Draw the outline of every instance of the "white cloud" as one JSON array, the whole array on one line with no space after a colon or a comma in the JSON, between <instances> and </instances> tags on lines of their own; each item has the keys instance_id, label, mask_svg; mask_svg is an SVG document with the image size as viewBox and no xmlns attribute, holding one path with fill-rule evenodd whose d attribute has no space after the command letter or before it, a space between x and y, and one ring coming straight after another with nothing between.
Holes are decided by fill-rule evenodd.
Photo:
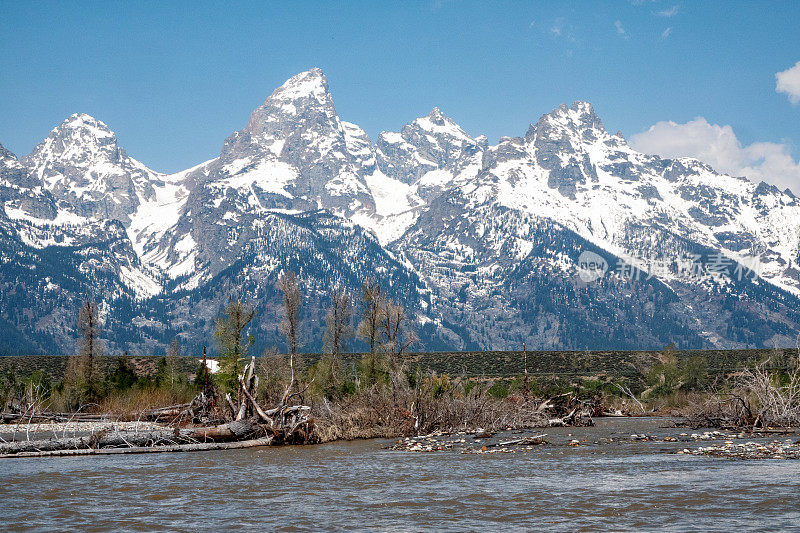
<instances>
[{"instance_id":1,"label":"white cloud","mask_svg":"<svg viewBox=\"0 0 800 533\"><path fill-rule=\"evenodd\" d=\"M672 27L668 27L662 32L661 37L663 39L667 39L670 35L672 31Z\"/></svg>"},{"instance_id":2,"label":"white cloud","mask_svg":"<svg viewBox=\"0 0 800 533\"><path fill-rule=\"evenodd\" d=\"M765 181L783 188L788 187L794 191L800 192L800 164L792 158L788 144L765 142L756 142L743 147L730 125L722 126L711 124L702 116L683 124L679 124L672 121L661 121L652 126L648 130L631 136L630 142L632 147L641 152L658 155L669 158L692 157L708 164L716 170L735 176L745 176L755 182Z\"/></svg>"},{"instance_id":3,"label":"white cloud","mask_svg":"<svg viewBox=\"0 0 800 533\"><path fill-rule=\"evenodd\" d=\"M614 24L616 29L617 34L627 39L629 37L622 24L620 20L616 20Z\"/></svg>"},{"instance_id":4,"label":"white cloud","mask_svg":"<svg viewBox=\"0 0 800 533\"><path fill-rule=\"evenodd\" d=\"M668 18L673 17L678 14L679 10L679 6L677 5L673 5L672 7L662 10L658 11L656 14L659 16L666 17Z\"/></svg>"},{"instance_id":5,"label":"white cloud","mask_svg":"<svg viewBox=\"0 0 800 533\"><path fill-rule=\"evenodd\" d=\"M794 104L800 103L800 60L794 66L784 71L779 72L775 75L777 84L776 87L776 91L780 93L786 93L790 101Z\"/></svg>"}]
</instances>

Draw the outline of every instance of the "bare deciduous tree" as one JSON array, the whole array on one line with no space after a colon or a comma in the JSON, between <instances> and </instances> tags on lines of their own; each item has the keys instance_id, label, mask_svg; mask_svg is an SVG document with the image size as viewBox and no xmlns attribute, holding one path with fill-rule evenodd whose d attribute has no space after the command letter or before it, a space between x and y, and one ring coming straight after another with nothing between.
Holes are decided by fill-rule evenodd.
<instances>
[{"instance_id":1,"label":"bare deciduous tree","mask_svg":"<svg viewBox=\"0 0 800 533\"><path fill-rule=\"evenodd\" d=\"M80 308L78 319L78 327L81 334L81 360L80 364L86 384L89 399L93 399L96 395L99 378L99 359L102 355L102 344L99 338L100 328L97 303L87 299Z\"/></svg>"},{"instance_id":2,"label":"bare deciduous tree","mask_svg":"<svg viewBox=\"0 0 800 533\"><path fill-rule=\"evenodd\" d=\"M283 294L283 305L284 315L279 325L279 329L286 337L292 356L296 355L299 344L300 312L301 300L301 295L298 281L296 275L293 271L284 271L280 277L277 284L278 288Z\"/></svg>"},{"instance_id":3,"label":"bare deciduous tree","mask_svg":"<svg viewBox=\"0 0 800 533\"><path fill-rule=\"evenodd\" d=\"M180 355L180 342L178 337L174 337L170 343L167 349L166 355L167 371L170 380L170 384L175 384L178 366L178 359Z\"/></svg>"},{"instance_id":4,"label":"bare deciduous tree","mask_svg":"<svg viewBox=\"0 0 800 533\"><path fill-rule=\"evenodd\" d=\"M357 335L369 344L370 348L370 353L375 353L376 345L379 339L379 328L381 315L382 299L380 283L377 280L365 281L362 286L362 304L363 306L362 319L358 326Z\"/></svg>"},{"instance_id":5,"label":"bare deciduous tree","mask_svg":"<svg viewBox=\"0 0 800 533\"><path fill-rule=\"evenodd\" d=\"M388 299L384 299L380 318L382 339L380 344L384 352L388 354L393 372L392 381L394 385L402 372L401 358L404 352L418 340L415 332L411 329L408 316L402 306L394 303Z\"/></svg>"},{"instance_id":6,"label":"bare deciduous tree","mask_svg":"<svg viewBox=\"0 0 800 533\"><path fill-rule=\"evenodd\" d=\"M99 341L99 327L97 305L94 301L86 300L79 310L78 321L78 327L81 334L81 355L87 357L90 364L88 369L89 375L87 376L90 380L92 377L94 358L100 355L101 349Z\"/></svg>"},{"instance_id":7,"label":"bare deciduous tree","mask_svg":"<svg viewBox=\"0 0 800 533\"><path fill-rule=\"evenodd\" d=\"M377 382L377 356L376 351L380 337L381 311L383 303L380 283L376 280L365 281L362 286L362 302L363 308L361 321L358 325L357 332L358 337L367 342L370 348L365 366L367 387Z\"/></svg>"},{"instance_id":8,"label":"bare deciduous tree","mask_svg":"<svg viewBox=\"0 0 800 533\"><path fill-rule=\"evenodd\" d=\"M324 337L324 346L327 347L330 384L335 389L339 384L339 379L341 371L339 358L339 354L344 350L347 340L352 337L352 309L349 295L340 289L336 289L332 296L331 307L326 316L326 331Z\"/></svg>"},{"instance_id":9,"label":"bare deciduous tree","mask_svg":"<svg viewBox=\"0 0 800 533\"><path fill-rule=\"evenodd\" d=\"M387 299L382 306L380 319L382 337L381 346L385 352L396 358L402 356L403 352L418 340L415 333L410 328L409 319L403 307Z\"/></svg>"},{"instance_id":10,"label":"bare deciduous tree","mask_svg":"<svg viewBox=\"0 0 800 533\"><path fill-rule=\"evenodd\" d=\"M261 378L261 385L263 396L267 402L278 403L281 399L287 386L291 379L291 369L289 359L291 356L279 353L276 346L266 348L259 359L259 363L256 371Z\"/></svg>"}]
</instances>

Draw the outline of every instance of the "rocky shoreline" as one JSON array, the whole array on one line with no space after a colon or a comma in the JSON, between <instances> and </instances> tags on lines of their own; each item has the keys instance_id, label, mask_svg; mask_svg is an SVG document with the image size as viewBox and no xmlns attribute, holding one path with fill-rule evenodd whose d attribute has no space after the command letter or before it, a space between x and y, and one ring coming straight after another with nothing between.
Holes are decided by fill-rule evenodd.
<instances>
[{"instance_id":1,"label":"rocky shoreline","mask_svg":"<svg viewBox=\"0 0 800 533\"><path fill-rule=\"evenodd\" d=\"M509 430L496 434L480 429L455 432L437 432L421 436L398 439L383 449L394 451L423 453L451 451L466 454L486 454L527 452L543 446L579 447L626 443L644 444L649 443L702 443L711 441L715 443L706 446L678 448L660 448L660 452L675 454L745 460L750 459L800 459L800 440L793 439L765 441L769 433L749 433L712 430L702 432L667 435L657 435L648 433L632 434L628 436L600 439L596 441L578 438L572 434L554 436L548 441L548 434L532 434L526 430Z\"/></svg>"},{"instance_id":2,"label":"rocky shoreline","mask_svg":"<svg viewBox=\"0 0 800 533\"><path fill-rule=\"evenodd\" d=\"M767 443L762 443L750 441L743 443L735 443L729 439L723 443L695 449L685 449L676 453L681 454L714 457L737 460L770 459L800 459L800 442L789 439L785 441L774 441Z\"/></svg>"}]
</instances>

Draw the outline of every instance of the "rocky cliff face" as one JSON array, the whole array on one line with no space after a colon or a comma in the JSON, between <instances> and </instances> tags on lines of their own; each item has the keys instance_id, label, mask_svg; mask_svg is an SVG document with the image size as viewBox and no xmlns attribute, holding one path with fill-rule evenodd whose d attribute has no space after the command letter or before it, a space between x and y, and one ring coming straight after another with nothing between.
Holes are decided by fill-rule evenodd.
<instances>
[{"instance_id":1,"label":"rocky cliff face","mask_svg":"<svg viewBox=\"0 0 800 533\"><path fill-rule=\"evenodd\" d=\"M154 185L160 181L160 176L126 154L125 150L118 146L116 136L105 124L86 114L73 114L51 131L48 137L22 160L30 172L54 197L62 208L80 216L127 221L140 203L154 195Z\"/></svg>"},{"instance_id":2,"label":"rocky cliff face","mask_svg":"<svg viewBox=\"0 0 800 533\"><path fill-rule=\"evenodd\" d=\"M104 301L108 349L152 353L179 334L190 347L210 342L214 318L230 293L242 291L260 310L254 327L260 346L281 342L276 327L279 302L274 286L281 270L297 270L306 291L307 349L318 349L329 290L336 285L356 295L362 282L378 275L391 297L405 304L415 317L423 348L513 349L522 343L543 348L656 348L675 341L680 346L765 346L787 342L800 323L796 311L800 289L800 205L791 192L719 173L693 159L667 160L633 151L620 134L608 134L589 102L563 105L544 115L521 137L505 137L491 147L484 136L473 138L437 108L394 132L381 132L374 145L362 128L339 119L327 80L318 68L291 77L251 114L248 124L224 140L219 157L171 176L152 171L126 154L107 125L87 115L71 115L27 156L19 159L0 146L0 284L3 288L0 328L12 341L4 348L70 352L74 346L76 303L88 296ZM585 254L605 268L587 279Z\"/></svg>"},{"instance_id":3,"label":"rocky cliff face","mask_svg":"<svg viewBox=\"0 0 800 533\"><path fill-rule=\"evenodd\" d=\"M223 145L219 158L208 167L206 182L216 183L218 188L249 190L254 202L259 206L300 211L324 209L346 217L360 211L372 211L374 207L364 176L363 161L348 148L348 129L337 115L325 75L317 68L293 77L271 94L264 103L253 112L246 127L230 136Z\"/></svg>"}]
</instances>

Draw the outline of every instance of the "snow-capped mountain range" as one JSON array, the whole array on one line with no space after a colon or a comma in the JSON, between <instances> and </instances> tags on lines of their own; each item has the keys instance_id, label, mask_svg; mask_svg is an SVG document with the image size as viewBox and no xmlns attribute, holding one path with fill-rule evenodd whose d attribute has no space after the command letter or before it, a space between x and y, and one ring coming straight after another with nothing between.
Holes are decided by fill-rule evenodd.
<instances>
[{"instance_id":1,"label":"snow-capped mountain range","mask_svg":"<svg viewBox=\"0 0 800 533\"><path fill-rule=\"evenodd\" d=\"M71 115L29 154L19 158L0 146L0 313L0 351L73 351L77 303L88 296L103 302L108 350L153 353L178 334L190 347L209 342L214 318L229 294L242 292L260 311L254 329L260 344L278 344L276 278L283 268L298 271L306 292L307 349L317 349L329 290L337 284L357 294L363 280L380 276L389 295L408 306L421 336L420 349L511 349L523 343L540 348L651 348L665 345L739 347L793 343L800 319L797 312L800 294L800 203L790 191L719 173L694 159L669 160L633 151L620 133L609 134L589 103L579 101L544 114L522 137L505 137L492 147L484 136L473 138L437 108L393 132L382 132L373 144L361 128L338 117L326 77L317 68L291 77L254 110L245 126L225 139L218 157L176 174L161 174L128 156L106 124L85 114ZM585 252L608 267L598 279L585 279Z\"/></svg>"}]
</instances>

